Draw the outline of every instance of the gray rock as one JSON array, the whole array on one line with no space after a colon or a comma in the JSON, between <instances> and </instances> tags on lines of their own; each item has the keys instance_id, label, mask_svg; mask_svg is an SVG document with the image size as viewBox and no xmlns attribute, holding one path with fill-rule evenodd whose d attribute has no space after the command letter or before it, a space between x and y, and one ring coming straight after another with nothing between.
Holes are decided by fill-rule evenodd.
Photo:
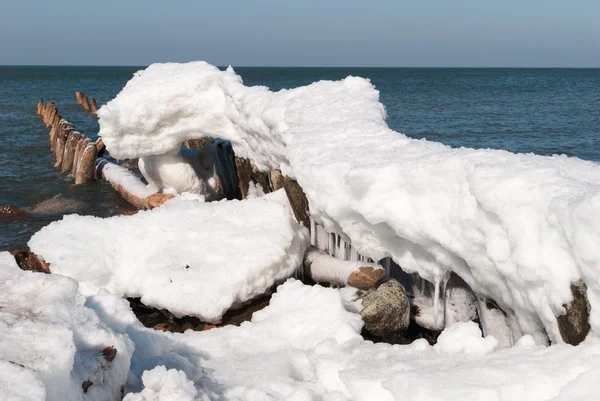
<instances>
[{"instance_id":1,"label":"gray rock","mask_svg":"<svg viewBox=\"0 0 600 401\"><path fill-rule=\"evenodd\" d=\"M410 322L410 303L405 289L397 280L389 280L373 290L366 292L362 292L359 296L362 301L363 308L360 314L365 324L365 329L375 336L382 337L386 337L403 332L407 329Z\"/></svg>"}]
</instances>

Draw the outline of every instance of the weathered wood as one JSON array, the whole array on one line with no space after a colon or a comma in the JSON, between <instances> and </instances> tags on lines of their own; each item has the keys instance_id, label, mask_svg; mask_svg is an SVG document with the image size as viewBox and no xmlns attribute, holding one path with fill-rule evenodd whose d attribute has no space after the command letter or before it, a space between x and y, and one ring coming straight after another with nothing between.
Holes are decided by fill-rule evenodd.
<instances>
[{"instance_id":1,"label":"weathered wood","mask_svg":"<svg viewBox=\"0 0 600 401\"><path fill-rule=\"evenodd\" d=\"M272 170L269 175L270 184L273 191L276 191L284 187L284 178L280 170Z\"/></svg>"},{"instance_id":2,"label":"weathered wood","mask_svg":"<svg viewBox=\"0 0 600 401\"><path fill-rule=\"evenodd\" d=\"M564 305L566 312L565 314L557 317L558 326L562 339L567 343L573 345L577 345L584 341L590 330L590 325L589 321L590 313L590 305L587 296L587 288L583 280L571 284L571 291L573 298L570 304Z\"/></svg>"},{"instance_id":3,"label":"weathered wood","mask_svg":"<svg viewBox=\"0 0 600 401\"><path fill-rule=\"evenodd\" d=\"M87 145L91 143L91 139L90 141L85 135L82 135L82 136L79 140L76 145L74 158L73 160L73 164L71 172L74 175L76 175L81 159L83 152Z\"/></svg>"},{"instance_id":4,"label":"weathered wood","mask_svg":"<svg viewBox=\"0 0 600 401\"><path fill-rule=\"evenodd\" d=\"M260 185L262 192L266 194L272 192L271 186L269 180L269 173L259 171L256 166L252 166L251 178L252 182L256 185Z\"/></svg>"},{"instance_id":5,"label":"weathered wood","mask_svg":"<svg viewBox=\"0 0 600 401\"><path fill-rule=\"evenodd\" d=\"M75 93L78 104L82 105L82 93L80 91L76 91Z\"/></svg>"},{"instance_id":6,"label":"weathered wood","mask_svg":"<svg viewBox=\"0 0 600 401\"><path fill-rule=\"evenodd\" d=\"M96 101L94 97L90 96L89 99L89 104L91 111L95 113L98 111L98 107Z\"/></svg>"},{"instance_id":7,"label":"weathered wood","mask_svg":"<svg viewBox=\"0 0 600 401\"><path fill-rule=\"evenodd\" d=\"M50 269L50 265L46 262L40 259L35 253L28 251L11 251L11 253L15 259L16 263L22 270L38 272L47 274L51 273Z\"/></svg>"},{"instance_id":8,"label":"weathered wood","mask_svg":"<svg viewBox=\"0 0 600 401\"><path fill-rule=\"evenodd\" d=\"M97 153L96 148L94 144L90 143L85 148L82 153L76 175L76 184L80 184L88 182L92 180L95 166L96 155Z\"/></svg>"},{"instance_id":9,"label":"weathered wood","mask_svg":"<svg viewBox=\"0 0 600 401\"><path fill-rule=\"evenodd\" d=\"M299 184L294 180L286 176L284 179L284 188L296 220L302 224L310 230L309 204L305 194Z\"/></svg>"},{"instance_id":10,"label":"weathered wood","mask_svg":"<svg viewBox=\"0 0 600 401\"><path fill-rule=\"evenodd\" d=\"M246 199L248 195L249 185L251 181L252 169L252 165L248 159L235 156L235 162L238 179L238 184L241 196L241 199Z\"/></svg>"},{"instance_id":11,"label":"weathered wood","mask_svg":"<svg viewBox=\"0 0 600 401\"><path fill-rule=\"evenodd\" d=\"M103 138L98 138L95 143L95 145L97 149L97 157L102 157L105 152L106 148L106 147L102 139Z\"/></svg>"},{"instance_id":12,"label":"weathered wood","mask_svg":"<svg viewBox=\"0 0 600 401\"><path fill-rule=\"evenodd\" d=\"M77 144L83 135L75 130L68 135L66 142L61 164L61 172L70 172L73 168L74 163L75 159L75 153Z\"/></svg>"},{"instance_id":13,"label":"weathered wood","mask_svg":"<svg viewBox=\"0 0 600 401\"><path fill-rule=\"evenodd\" d=\"M62 161L65 148L67 139L71 131L62 130L57 136L55 151L55 162L54 167L58 168L62 165Z\"/></svg>"},{"instance_id":14,"label":"weathered wood","mask_svg":"<svg viewBox=\"0 0 600 401\"><path fill-rule=\"evenodd\" d=\"M43 99L40 99L37 104L37 115L41 115L43 111L44 103L43 104Z\"/></svg>"},{"instance_id":15,"label":"weathered wood","mask_svg":"<svg viewBox=\"0 0 600 401\"><path fill-rule=\"evenodd\" d=\"M88 99L86 95L82 93L82 97L81 98L82 102L81 104L83 108L85 111L89 111L90 109L90 105Z\"/></svg>"}]
</instances>

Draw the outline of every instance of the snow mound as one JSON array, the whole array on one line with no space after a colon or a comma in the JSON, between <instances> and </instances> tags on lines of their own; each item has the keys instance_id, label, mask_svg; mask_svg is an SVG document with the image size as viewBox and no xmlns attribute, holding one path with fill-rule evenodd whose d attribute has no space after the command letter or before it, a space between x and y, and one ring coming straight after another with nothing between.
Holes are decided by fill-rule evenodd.
<instances>
[{"instance_id":1,"label":"snow mound","mask_svg":"<svg viewBox=\"0 0 600 401\"><path fill-rule=\"evenodd\" d=\"M513 323L513 335L533 334L538 342L545 342L546 335L554 342L562 342L555 319L571 300L570 284L582 278L587 285L593 331L600 332L600 243L600 168L597 164L563 156L545 157L492 150L455 149L427 140L413 140L388 128L385 110L373 85L366 79L351 77L336 82L322 81L303 87L273 92L264 87L246 87L230 67L224 72L203 62L183 64L155 64L137 73L117 97L99 110L100 133L111 153L118 158L162 154L177 148L186 139L210 136L230 140L237 155L247 157L261 170L279 169L299 182L308 197L312 217L329 231L347 235L360 253L377 260L390 255L405 271L416 272L439 287L453 270L482 298L493 298Z\"/></svg>"},{"instance_id":2,"label":"snow mound","mask_svg":"<svg viewBox=\"0 0 600 401\"><path fill-rule=\"evenodd\" d=\"M31 238L29 245L32 251L50 263L52 272L72 277L79 281L81 293L86 296L93 295L103 288L119 296L140 297L144 304L167 310L178 316L191 315L208 322L218 322L227 310L263 294L275 284L289 278L301 264L308 240L307 230L298 225L285 204L287 199L282 191L266 197L244 201L226 201L207 203L192 199L176 198L151 211L142 211L132 216L121 216L103 219L89 216L70 215L43 228Z\"/></svg>"},{"instance_id":3,"label":"snow mound","mask_svg":"<svg viewBox=\"0 0 600 401\"><path fill-rule=\"evenodd\" d=\"M489 353L495 349L498 345L498 340L492 336L483 338L480 327L474 322L470 321L465 323L460 322L449 326L441 333L435 346L438 351L442 353L453 354L469 354L484 355Z\"/></svg>"},{"instance_id":4,"label":"snow mound","mask_svg":"<svg viewBox=\"0 0 600 401\"><path fill-rule=\"evenodd\" d=\"M591 338L577 347L562 345L542 347L533 344L531 336L525 336L514 348L499 350L489 349L484 352L463 352L466 344L476 342L487 343L471 324L456 324L443 333L442 343L456 342L463 349L444 352L422 340L403 346L363 341L360 336L361 323L359 315L344 310L342 291L318 286L307 286L298 281L290 280L279 287L269 306L239 327L226 327L203 332L166 333L144 328L135 319L126 301L107 293L88 298L86 306L94 309L116 332L127 333L136 345L131 372L126 389L128 401L181 399L186 400L288 400L365 401L410 400L470 401L485 400L509 401L576 400L595 399L599 388L596 379L600 371L600 344Z\"/></svg>"},{"instance_id":5,"label":"snow mound","mask_svg":"<svg viewBox=\"0 0 600 401\"><path fill-rule=\"evenodd\" d=\"M116 334L105 326L91 309L82 306L77 303L77 282L67 277L20 271L10 253L4 251L0 256L0 372L0 400L96 400L119 399L121 390L130 367L130 359L133 352L133 345L126 335ZM84 392L84 382L90 383ZM111 352L106 353L107 346Z\"/></svg>"}]
</instances>

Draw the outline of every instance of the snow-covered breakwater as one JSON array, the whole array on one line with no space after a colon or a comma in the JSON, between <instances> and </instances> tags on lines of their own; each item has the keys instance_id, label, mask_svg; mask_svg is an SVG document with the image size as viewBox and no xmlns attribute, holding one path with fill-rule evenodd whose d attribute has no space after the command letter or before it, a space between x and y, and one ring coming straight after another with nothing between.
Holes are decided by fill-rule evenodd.
<instances>
[{"instance_id":1,"label":"snow-covered breakwater","mask_svg":"<svg viewBox=\"0 0 600 401\"><path fill-rule=\"evenodd\" d=\"M99 110L100 133L112 155L119 158L163 155L178 148L184 140L209 136L230 140L237 155L248 158L262 172L278 169L301 184L309 203L311 216L328 230L345 234L362 254L377 260L390 255L405 271L416 272L439 288L454 271L481 297L493 299L512 323L513 333L531 333L539 342L563 340L555 317L566 314L565 306L573 301L572 283L584 283L591 308L590 326L597 332L600 328L599 249L596 245L600 236L600 169L596 164L562 156L545 157L492 150L456 149L424 140L413 140L388 128L378 92L367 79L351 77L335 82L322 81L303 87L271 93L266 87L246 87L231 67L224 72L204 62L181 64L157 64L137 73L120 94Z\"/></svg>"}]
</instances>

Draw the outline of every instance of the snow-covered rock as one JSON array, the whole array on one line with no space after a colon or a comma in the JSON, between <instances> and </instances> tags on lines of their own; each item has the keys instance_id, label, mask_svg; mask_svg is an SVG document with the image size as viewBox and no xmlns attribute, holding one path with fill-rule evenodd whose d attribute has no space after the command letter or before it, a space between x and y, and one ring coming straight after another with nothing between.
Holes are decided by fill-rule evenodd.
<instances>
[{"instance_id":1,"label":"snow-covered rock","mask_svg":"<svg viewBox=\"0 0 600 401\"><path fill-rule=\"evenodd\" d=\"M186 139L208 136L230 140L237 155L250 159L260 170L282 169L282 173L296 179L308 197L312 217L328 230L344 233L361 253L377 260L389 255L408 272L416 272L439 287L452 270L482 297L494 299L523 332L533 334L540 343L548 337L554 342L562 342L555 317L566 312L563 306L571 301L570 284L582 278L588 289L592 330L600 332L600 237L600 168L597 164L563 156L544 157L493 150L454 149L435 142L411 139L390 129L385 122L386 112L373 85L366 79L351 77L336 82L322 81L303 87L273 92L264 87L247 87L231 68L221 71L207 63L155 64L137 73L118 96L99 110L100 134L116 158L162 154L176 148Z\"/></svg>"},{"instance_id":2,"label":"snow-covered rock","mask_svg":"<svg viewBox=\"0 0 600 401\"><path fill-rule=\"evenodd\" d=\"M14 259L8 252L2 252L0 259L0 400L40 400L53 401L76 400L118 400L127 376L134 347L126 335L116 334L101 322L93 310L80 305L77 299L77 282L67 277L22 271L18 268Z\"/></svg>"},{"instance_id":3,"label":"snow-covered rock","mask_svg":"<svg viewBox=\"0 0 600 401\"><path fill-rule=\"evenodd\" d=\"M177 316L196 316L207 322L218 322L227 310L263 294L275 284L292 276L301 265L308 242L308 231L296 223L286 204L287 200L283 191L265 197L242 201L225 201L205 203L192 196L178 197L151 211L141 211L132 216L120 216L102 219L90 216L70 215L41 229L29 242L30 249L51 265L52 272L72 277L79 281L81 293L86 296L93 295L103 288L119 296L138 297L147 305L168 310Z\"/></svg>"}]
</instances>

